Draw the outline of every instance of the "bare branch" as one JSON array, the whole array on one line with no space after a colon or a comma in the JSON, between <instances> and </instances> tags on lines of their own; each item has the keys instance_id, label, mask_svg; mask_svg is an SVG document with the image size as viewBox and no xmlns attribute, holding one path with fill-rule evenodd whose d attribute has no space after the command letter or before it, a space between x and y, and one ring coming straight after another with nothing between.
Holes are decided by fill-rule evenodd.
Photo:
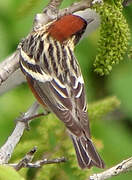
<instances>
[{"instance_id":1,"label":"bare branch","mask_svg":"<svg viewBox=\"0 0 132 180\"><path fill-rule=\"evenodd\" d=\"M33 119L43 116L47 115L51 112L48 112L44 113L40 113L35 115L29 116L30 117L20 119L20 121L27 123Z\"/></svg>"},{"instance_id":2,"label":"bare branch","mask_svg":"<svg viewBox=\"0 0 132 180\"><path fill-rule=\"evenodd\" d=\"M21 138L26 127L27 127L26 122L22 121L21 122L21 118L23 120L24 118L27 119L31 116L36 115L39 105L36 101L29 109L26 113L22 114L24 115L20 118L20 121L17 121L17 122L16 126L11 135L12 136L9 136L5 144L1 147L0 152L0 164L3 164L8 163L8 162L10 159L15 147L18 143L20 141L20 137Z\"/></svg>"},{"instance_id":3,"label":"bare branch","mask_svg":"<svg viewBox=\"0 0 132 180\"><path fill-rule=\"evenodd\" d=\"M34 154L36 151L36 147L34 147L31 151L26 154L25 156L19 163L15 164L10 164L8 165L13 167L18 171L22 168L27 168L25 167L30 168L39 168L43 166L44 165L50 164L63 163L67 161L66 158L62 157L63 158L50 159L52 160L45 159L39 160L35 162L31 163L32 160L34 156Z\"/></svg>"},{"instance_id":4,"label":"bare branch","mask_svg":"<svg viewBox=\"0 0 132 180\"><path fill-rule=\"evenodd\" d=\"M36 28L40 27L40 26L45 24L57 18L58 10L59 12L59 6L62 4L60 3L64 0L50 0L50 1L46 7L44 8L42 13L40 14L36 14L34 21L34 25L33 29L36 30Z\"/></svg>"},{"instance_id":5,"label":"bare branch","mask_svg":"<svg viewBox=\"0 0 132 180\"><path fill-rule=\"evenodd\" d=\"M92 6L91 1L92 0L84 0L86 1L83 0L77 3L75 3L69 7L62 10L60 10L60 12L58 14L59 17L64 16L62 15L73 13L77 11L84 10L91 7Z\"/></svg>"},{"instance_id":6,"label":"bare branch","mask_svg":"<svg viewBox=\"0 0 132 180\"><path fill-rule=\"evenodd\" d=\"M77 11L82 10L83 10L92 6L92 0L82 0L81 2L75 3L69 7L59 11L58 8L63 0L51 0L47 7L45 9L44 7L43 13L39 14L36 15L34 21L34 30L35 30L39 27L51 21L52 20L57 19L55 18L60 17L67 14L70 14Z\"/></svg>"},{"instance_id":7,"label":"bare branch","mask_svg":"<svg viewBox=\"0 0 132 180\"><path fill-rule=\"evenodd\" d=\"M4 61L0 63L0 85L7 79L8 79L9 76L19 68L19 52L18 50L11 55L12 56L7 57Z\"/></svg>"},{"instance_id":8,"label":"bare branch","mask_svg":"<svg viewBox=\"0 0 132 180\"><path fill-rule=\"evenodd\" d=\"M116 176L122 173L124 173L128 171L132 170L132 157L131 157L128 159L123 161L117 165L109 169L108 169L101 173L95 174L91 176L90 176L89 180L103 180L108 179L114 176Z\"/></svg>"},{"instance_id":9,"label":"bare branch","mask_svg":"<svg viewBox=\"0 0 132 180\"><path fill-rule=\"evenodd\" d=\"M67 161L66 158L62 157L63 158L58 158L50 160L47 159L39 160L33 163L29 163L28 162L27 167L32 168L38 168L44 165L49 164L53 164L65 162Z\"/></svg>"},{"instance_id":10,"label":"bare branch","mask_svg":"<svg viewBox=\"0 0 132 180\"><path fill-rule=\"evenodd\" d=\"M10 75L11 74L8 74L9 76L7 80L6 81L2 81L4 82L0 85L0 95L4 94L5 93L19 85L23 83L24 82L26 82L26 79L24 75L21 71L20 68L15 71Z\"/></svg>"},{"instance_id":11,"label":"bare branch","mask_svg":"<svg viewBox=\"0 0 132 180\"><path fill-rule=\"evenodd\" d=\"M50 1L47 7L51 9L58 9L61 4L63 0L50 0ZM45 9L44 10L45 12Z\"/></svg>"},{"instance_id":12,"label":"bare branch","mask_svg":"<svg viewBox=\"0 0 132 180\"><path fill-rule=\"evenodd\" d=\"M33 158L36 151L37 151L37 147L34 147L32 150L27 153L21 161L17 164L8 164L13 167L18 171L22 168L27 167L27 164L31 162Z\"/></svg>"}]
</instances>

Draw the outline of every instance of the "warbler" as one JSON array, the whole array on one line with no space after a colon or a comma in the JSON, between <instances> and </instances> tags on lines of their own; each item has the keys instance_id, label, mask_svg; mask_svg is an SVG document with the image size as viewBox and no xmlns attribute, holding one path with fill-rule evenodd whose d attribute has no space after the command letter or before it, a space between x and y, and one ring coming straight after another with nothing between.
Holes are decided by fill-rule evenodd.
<instances>
[{"instance_id":1,"label":"warbler","mask_svg":"<svg viewBox=\"0 0 132 180\"><path fill-rule=\"evenodd\" d=\"M104 168L104 163L97 152L93 143L91 139L88 116L87 111L87 102L85 92L84 82L79 64L74 54L74 48L86 30L87 26L94 20L90 18L86 20L79 16L74 14L69 14L61 17L53 21L46 24L31 32L22 43L20 50L20 67L22 71L26 77L28 84L37 100L42 104L44 108L47 107L64 123L69 133L73 143L75 150L79 166L83 169L86 168L90 168L94 166L101 168Z\"/></svg>"}]
</instances>

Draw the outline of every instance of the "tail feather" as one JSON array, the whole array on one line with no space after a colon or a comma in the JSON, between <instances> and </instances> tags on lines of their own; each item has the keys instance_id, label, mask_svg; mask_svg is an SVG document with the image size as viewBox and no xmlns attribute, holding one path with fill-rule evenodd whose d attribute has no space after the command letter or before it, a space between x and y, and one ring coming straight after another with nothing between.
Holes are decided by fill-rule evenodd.
<instances>
[{"instance_id":1,"label":"tail feather","mask_svg":"<svg viewBox=\"0 0 132 180\"><path fill-rule=\"evenodd\" d=\"M75 149L76 153L79 166L83 169L86 168L92 168L90 167L95 166L99 168L104 168L104 163L97 152L91 140L84 137L81 137L79 138L72 135L71 136Z\"/></svg>"}]
</instances>

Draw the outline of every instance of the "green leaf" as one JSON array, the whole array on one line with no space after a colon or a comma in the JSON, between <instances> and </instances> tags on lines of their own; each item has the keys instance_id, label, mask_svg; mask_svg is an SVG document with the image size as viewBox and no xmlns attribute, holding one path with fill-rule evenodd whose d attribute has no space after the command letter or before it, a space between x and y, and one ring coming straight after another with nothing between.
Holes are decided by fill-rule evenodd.
<instances>
[{"instance_id":1,"label":"green leaf","mask_svg":"<svg viewBox=\"0 0 132 180\"><path fill-rule=\"evenodd\" d=\"M24 178L20 176L18 172L14 169L12 167L6 166L0 166L0 180L24 180Z\"/></svg>"}]
</instances>

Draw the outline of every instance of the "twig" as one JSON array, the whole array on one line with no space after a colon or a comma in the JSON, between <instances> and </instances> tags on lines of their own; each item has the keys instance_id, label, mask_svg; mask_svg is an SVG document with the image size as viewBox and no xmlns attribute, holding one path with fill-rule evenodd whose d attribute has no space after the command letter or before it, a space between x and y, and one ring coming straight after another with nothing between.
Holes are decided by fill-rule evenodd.
<instances>
[{"instance_id":1,"label":"twig","mask_svg":"<svg viewBox=\"0 0 132 180\"><path fill-rule=\"evenodd\" d=\"M34 115L30 116L26 118L24 116L24 119L22 114L22 119L18 119L19 121L27 123L33 119L43 116L47 115L51 112L47 112L45 113L41 113Z\"/></svg>"},{"instance_id":2,"label":"twig","mask_svg":"<svg viewBox=\"0 0 132 180\"><path fill-rule=\"evenodd\" d=\"M5 144L1 147L0 152L0 164L3 164L8 163L8 162L10 159L15 147L18 143L19 142L21 137L22 137L24 131L27 126L25 122L21 121L21 119L20 120L19 122L18 120L16 126L11 135L12 136L9 136ZM37 112L39 105L37 102L35 102L24 115L20 118L24 119L24 118L27 119L31 116L35 115Z\"/></svg>"},{"instance_id":3,"label":"twig","mask_svg":"<svg viewBox=\"0 0 132 180\"><path fill-rule=\"evenodd\" d=\"M89 180L103 180L108 179L114 176L116 176L122 173L124 173L128 171L132 170L132 157L131 157L128 159L123 161L117 165L109 169L108 169L101 173L95 174L91 176L90 176Z\"/></svg>"},{"instance_id":4,"label":"twig","mask_svg":"<svg viewBox=\"0 0 132 180\"><path fill-rule=\"evenodd\" d=\"M27 167L27 164L32 161L33 158L36 151L37 151L37 147L34 147L32 150L27 153L21 161L17 164L8 164L13 167L18 171L22 168Z\"/></svg>"},{"instance_id":5,"label":"twig","mask_svg":"<svg viewBox=\"0 0 132 180\"><path fill-rule=\"evenodd\" d=\"M38 168L44 165L49 164L53 164L65 162L67 161L65 157L61 157L63 158L58 158L50 160L47 159L39 160L33 163L29 163L28 162L27 167L32 168Z\"/></svg>"},{"instance_id":6,"label":"twig","mask_svg":"<svg viewBox=\"0 0 132 180\"><path fill-rule=\"evenodd\" d=\"M33 162L31 163L32 160L34 156L34 154L36 151L37 150L35 146L31 151L27 153L23 159L18 163L10 164L8 165L14 167L18 172L20 169L28 167L29 168L39 168L43 166L44 165L50 164L63 163L67 161L65 157L53 159L50 160L46 159L39 160L35 162Z\"/></svg>"}]
</instances>

